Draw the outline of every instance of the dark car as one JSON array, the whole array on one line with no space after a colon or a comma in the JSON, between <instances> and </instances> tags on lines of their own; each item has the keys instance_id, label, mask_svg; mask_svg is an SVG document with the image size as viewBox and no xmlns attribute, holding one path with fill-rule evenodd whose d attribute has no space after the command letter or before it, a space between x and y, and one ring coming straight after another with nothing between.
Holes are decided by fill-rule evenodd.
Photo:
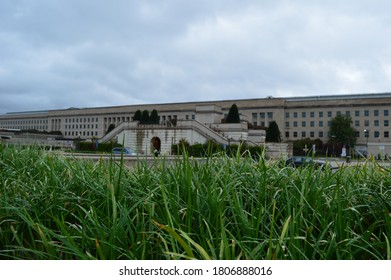
<instances>
[{"instance_id":1,"label":"dark car","mask_svg":"<svg viewBox=\"0 0 391 280\"><path fill-rule=\"evenodd\" d=\"M326 167L326 162L319 160L315 160L312 158L307 157L303 156L294 156L290 158L288 158L285 162L285 166L298 167L313 166L316 168L322 168L322 169Z\"/></svg>"}]
</instances>

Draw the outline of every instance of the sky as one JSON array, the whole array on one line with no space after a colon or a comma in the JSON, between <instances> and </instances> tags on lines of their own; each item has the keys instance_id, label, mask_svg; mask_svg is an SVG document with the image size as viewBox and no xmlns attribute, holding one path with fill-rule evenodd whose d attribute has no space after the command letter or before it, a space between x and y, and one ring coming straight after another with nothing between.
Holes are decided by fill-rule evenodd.
<instances>
[{"instance_id":1,"label":"sky","mask_svg":"<svg viewBox=\"0 0 391 280\"><path fill-rule=\"evenodd\" d=\"M209 0L139 0L0 0L0 114L10 112L125 105L255 98L391 92L391 1L387 0Z\"/></svg>"}]
</instances>

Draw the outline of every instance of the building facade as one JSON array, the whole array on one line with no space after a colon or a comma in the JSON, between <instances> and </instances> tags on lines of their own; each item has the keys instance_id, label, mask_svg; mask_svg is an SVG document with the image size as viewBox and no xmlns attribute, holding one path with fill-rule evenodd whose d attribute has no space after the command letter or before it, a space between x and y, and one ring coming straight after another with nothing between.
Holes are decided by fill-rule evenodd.
<instances>
[{"instance_id":1,"label":"building facade","mask_svg":"<svg viewBox=\"0 0 391 280\"><path fill-rule=\"evenodd\" d=\"M230 107L235 103L239 109L242 121L248 122L251 127L262 129L268 127L271 121L276 121L280 129L284 141L292 141L304 138L319 139L326 143L329 139L328 133L332 119L339 114L348 115L352 117L354 127L358 133L357 145L368 145L368 143L391 143L390 133L391 111L391 93L340 95L302 97L250 99L178 103L168 104L150 104L92 108L71 108L63 110L54 110L30 112L10 113L0 116L0 128L11 129L47 131L60 131L64 138L100 139L105 135L110 125L118 126L122 123L131 121L134 114L137 110L150 112L155 108L158 112L161 122L171 122L175 120L195 120L208 125L219 123L228 113Z\"/></svg>"}]
</instances>

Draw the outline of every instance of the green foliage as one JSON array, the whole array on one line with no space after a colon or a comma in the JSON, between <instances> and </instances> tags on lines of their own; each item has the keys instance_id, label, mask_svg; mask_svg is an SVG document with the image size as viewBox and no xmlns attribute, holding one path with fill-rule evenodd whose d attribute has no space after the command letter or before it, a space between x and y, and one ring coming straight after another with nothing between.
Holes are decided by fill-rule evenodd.
<instances>
[{"instance_id":1,"label":"green foliage","mask_svg":"<svg viewBox=\"0 0 391 280\"><path fill-rule=\"evenodd\" d=\"M0 146L0 259L65 260L69 259L148 260L195 259L248 260L276 259L289 260L328 260L391 259L390 247L391 225L391 170L369 161L359 166L343 166L335 172L316 170L311 167L293 169L262 158L255 160L238 156L233 158L222 155L211 157L204 161L192 160L186 153L172 163L161 157L150 163L142 161L130 169L122 161L97 161L76 160L32 148L24 149Z\"/></svg>"},{"instance_id":2,"label":"green foliage","mask_svg":"<svg viewBox=\"0 0 391 280\"><path fill-rule=\"evenodd\" d=\"M107 130L106 134L110 133L111 131L115 129L115 124L110 124Z\"/></svg>"},{"instance_id":3,"label":"green foliage","mask_svg":"<svg viewBox=\"0 0 391 280\"><path fill-rule=\"evenodd\" d=\"M329 138L329 143L346 145L350 147L354 146L357 140L357 132L352 126L352 119L350 116L342 115L338 115L332 119L330 129L328 134Z\"/></svg>"},{"instance_id":4,"label":"green foliage","mask_svg":"<svg viewBox=\"0 0 391 280\"><path fill-rule=\"evenodd\" d=\"M316 153L317 155L321 154L325 154L326 152L324 148L323 142L319 139L315 139L315 140L308 138L307 138L299 140L293 141L293 154L296 155L305 155L312 154L313 152L312 148L314 144L316 148ZM304 149L308 149L307 153Z\"/></svg>"},{"instance_id":5,"label":"green foliage","mask_svg":"<svg viewBox=\"0 0 391 280\"><path fill-rule=\"evenodd\" d=\"M136 111L133 117L132 116L133 121L139 121L139 123L144 125L147 124L159 124L160 122L160 118L156 109L152 110L151 114L150 115L148 110L145 110L142 112L139 110Z\"/></svg>"},{"instance_id":6,"label":"green foliage","mask_svg":"<svg viewBox=\"0 0 391 280\"><path fill-rule=\"evenodd\" d=\"M235 104L233 104L230 108L229 112L225 121L227 123L240 123L240 117L237 105Z\"/></svg>"},{"instance_id":7,"label":"green foliage","mask_svg":"<svg viewBox=\"0 0 391 280\"><path fill-rule=\"evenodd\" d=\"M245 142L240 145L232 144L228 146L224 146L213 141L209 141L204 144L198 144L190 145L187 141L183 139L179 143L172 146L172 154L177 155L181 155L186 154L193 157L210 157L214 155L224 154L235 158L238 154L243 157L250 156L254 158L260 158L264 153L264 148L260 146L248 146Z\"/></svg>"},{"instance_id":8,"label":"green foliage","mask_svg":"<svg viewBox=\"0 0 391 280\"><path fill-rule=\"evenodd\" d=\"M79 151L89 151L106 152L111 153L111 152L114 147L118 147L123 146L119 144L114 142L103 143L99 143L97 146L95 142L81 142L77 144L78 147L77 147Z\"/></svg>"},{"instance_id":9,"label":"green foliage","mask_svg":"<svg viewBox=\"0 0 391 280\"><path fill-rule=\"evenodd\" d=\"M281 142L281 133L279 129L278 124L274 121L272 121L266 131L266 137L265 141L268 142L277 142L277 143Z\"/></svg>"},{"instance_id":10,"label":"green foliage","mask_svg":"<svg viewBox=\"0 0 391 280\"><path fill-rule=\"evenodd\" d=\"M140 110L137 110L134 115L132 119L134 120L132 121L141 121L142 117L142 114Z\"/></svg>"},{"instance_id":11,"label":"green foliage","mask_svg":"<svg viewBox=\"0 0 391 280\"><path fill-rule=\"evenodd\" d=\"M159 118L158 113L156 109L153 109L150 116L150 124L159 124L160 122L160 116Z\"/></svg>"},{"instance_id":12,"label":"green foliage","mask_svg":"<svg viewBox=\"0 0 391 280\"><path fill-rule=\"evenodd\" d=\"M149 124L150 122L150 117L149 112L148 110L144 110L142 113L141 120L140 119L140 124Z\"/></svg>"}]
</instances>

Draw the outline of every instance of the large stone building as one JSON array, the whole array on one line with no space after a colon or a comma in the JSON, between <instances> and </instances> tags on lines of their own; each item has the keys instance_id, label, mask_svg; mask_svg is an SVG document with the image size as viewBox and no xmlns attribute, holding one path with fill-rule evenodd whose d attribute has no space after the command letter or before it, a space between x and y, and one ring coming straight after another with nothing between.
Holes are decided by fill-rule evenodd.
<instances>
[{"instance_id":1,"label":"large stone building","mask_svg":"<svg viewBox=\"0 0 391 280\"><path fill-rule=\"evenodd\" d=\"M28 130L34 129L42 131L60 131L65 138L82 138L89 139L94 138L98 139L103 138L111 124L117 127L122 123L130 122L136 110L157 110L162 124L173 123L180 121L196 121L218 131L218 126L223 118L228 114L229 109L234 103L238 106L242 121L250 123L250 127L263 129L268 126L271 121L276 121L280 129L284 141L298 140L304 138L320 139L325 142L328 140L328 132L332 118L339 114L351 115L353 122L353 126L358 132L357 146L367 147L376 143L381 143L384 150L391 144L390 127L391 93L340 95L300 97L250 99L164 104L149 104L94 108L72 108L61 110L56 110L10 113L0 116L0 128Z\"/></svg>"}]
</instances>

